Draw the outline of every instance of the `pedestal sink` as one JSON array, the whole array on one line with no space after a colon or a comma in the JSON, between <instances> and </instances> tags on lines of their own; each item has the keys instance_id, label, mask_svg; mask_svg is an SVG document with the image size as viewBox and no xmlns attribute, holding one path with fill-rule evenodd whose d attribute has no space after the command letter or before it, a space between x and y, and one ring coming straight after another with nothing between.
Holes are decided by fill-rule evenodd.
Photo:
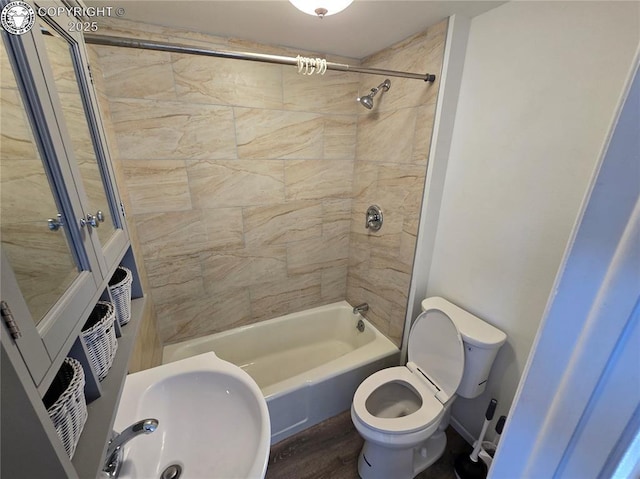
<instances>
[{"instance_id":1,"label":"pedestal sink","mask_svg":"<svg viewBox=\"0 0 640 479\"><path fill-rule=\"evenodd\" d=\"M149 479L166 477L202 479L259 479L265 476L270 444L270 423L266 402L254 380L238 367L218 358L214 353L210 352L136 373L127 376L113 428L119 433L134 422L147 418L155 418L160 422L154 433L137 437L126 444L120 477L124 479L142 478Z\"/></svg>"}]
</instances>

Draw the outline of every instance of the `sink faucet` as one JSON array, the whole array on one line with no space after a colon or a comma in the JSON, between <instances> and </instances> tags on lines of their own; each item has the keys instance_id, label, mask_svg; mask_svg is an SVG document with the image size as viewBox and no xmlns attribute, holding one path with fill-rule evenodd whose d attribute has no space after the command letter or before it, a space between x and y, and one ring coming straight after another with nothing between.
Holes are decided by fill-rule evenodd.
<instances>
[{"instance_id":1,"label":"sink faucet","mask_svg":"<svg viewBox=\"0 0 640 479\"><path fill-rule=\"evenodd\" d=\"M369 310L369 306L368 303L363 303L358 305L353 308L353 314L357 314L363 312L365 312Z\"/></svg>"},{"instance_id":2,"label":"sink faucet","mask_svg":"<svg viewBox=\"0 0 640 479\"><path fill-rule=\"evenodd\" d=\"M119 474L123 457L123 446L132 439L142 434L149 434L155 431L159 423L157 419L150 418L142 420L128 427L119 434L116 433L109 442L103 471L108 478L117 478Z\"/></svg>"}]
</instances>

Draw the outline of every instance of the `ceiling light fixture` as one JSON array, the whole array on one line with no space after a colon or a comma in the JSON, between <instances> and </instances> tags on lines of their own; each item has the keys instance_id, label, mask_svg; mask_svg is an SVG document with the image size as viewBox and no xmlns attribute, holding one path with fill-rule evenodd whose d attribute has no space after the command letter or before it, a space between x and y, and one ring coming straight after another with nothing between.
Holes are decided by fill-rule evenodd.
<instances>
[{"instance_id":1,"label":"ceiling light fixture","mask_svg":"<svg viewBox=\"0 0 640 479\"><path fill-rule=\"evenodd\" d=\"M290 3L303 12L307 14L317 16L322 19L323 18L340 12L347 8L354 0L289 0Z\"/></svg>"}]
</instances>

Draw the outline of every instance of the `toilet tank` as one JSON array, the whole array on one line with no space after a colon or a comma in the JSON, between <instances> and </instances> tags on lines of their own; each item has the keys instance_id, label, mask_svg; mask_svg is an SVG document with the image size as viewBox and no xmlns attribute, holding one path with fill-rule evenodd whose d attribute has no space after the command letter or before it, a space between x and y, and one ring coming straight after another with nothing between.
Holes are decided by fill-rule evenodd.
<instances>
[{"instance_id":1,"label":"toilet tank","mask_svg":"<svg viewBox=\"0 0 640 479\"><path fill-rule=\"evenodd\" d=\"M498 351L506 340L506 334L502 331L441 297L431 297L422 301L422 311L435 309L443 312L454 322L463 340L465 356L463 377L455 394L465 398L475 398L485 390L490 371Z\"/></svg>"}]
</instances>

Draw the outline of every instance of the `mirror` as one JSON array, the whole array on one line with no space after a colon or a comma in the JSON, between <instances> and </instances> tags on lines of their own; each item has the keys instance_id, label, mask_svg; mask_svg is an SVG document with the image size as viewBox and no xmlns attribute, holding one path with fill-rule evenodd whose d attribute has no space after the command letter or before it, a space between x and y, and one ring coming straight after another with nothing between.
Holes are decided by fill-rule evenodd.
<instances>
[{"instance_id":1,"label":"mirror","mask_svg":"<svg viewBox=\"0 0 640 479\"><path fill-rule=\"evenodd\" d=\"M86 97L81 90L75 67L75 46L59 35L46 24L42 22L41 30L53 75L56 89L60 100L67 131L74 151L67 154L73 157L78 165L88 202L84 214L96 216L94 229L97 234L101 244L105 245L112 236L116 230L104 185L95 146L89 125L90 123L84 103Z\"/></svg>"},{"instance_id":2,"label":"mirror","mask_svg":"<svg viewBox=\"0 0 640 479\"><path fill-rule=\"evenodd\" d=\"M10 262L20 288L36 324L42 319L79 274L65 229L58 215L59 209L28 119L19 89L4 43L1 49L0 68L2 72L0 87L0 225L2 248Z\"/></svg>"}]
</instances>

